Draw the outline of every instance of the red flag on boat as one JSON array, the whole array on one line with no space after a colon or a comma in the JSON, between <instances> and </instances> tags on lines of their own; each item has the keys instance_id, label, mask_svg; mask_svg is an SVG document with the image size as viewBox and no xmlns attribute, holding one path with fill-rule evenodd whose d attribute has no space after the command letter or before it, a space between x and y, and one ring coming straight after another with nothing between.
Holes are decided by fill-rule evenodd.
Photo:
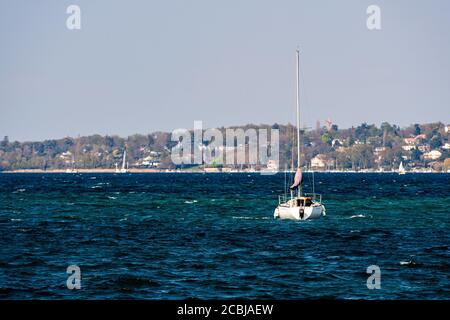
<instances>
[{"instance_id":1,"label":"red flag on boat","mask_svg":"<svg viewBox=\"0 0 450 320\"><path fill-rule=\"evenodd\" d=\"M295 175L294 180L294 181L293 185L289 188L294 190L298 188L298 187L302 181L302 172L300 168L298 168Z\"/></svg>"}]
</instances>

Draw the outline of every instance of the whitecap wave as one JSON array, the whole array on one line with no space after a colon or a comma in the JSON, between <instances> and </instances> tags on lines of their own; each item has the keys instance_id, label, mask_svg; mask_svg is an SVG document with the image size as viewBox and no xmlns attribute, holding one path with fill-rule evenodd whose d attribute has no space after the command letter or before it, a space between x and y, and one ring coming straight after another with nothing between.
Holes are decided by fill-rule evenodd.
<instances>
[{"instance_id":1,"label":"whitecap wave","mask_svg":"<svg viewBox=\"0 0 450 320\"><path fill-rule=\"evenodd\" d=\"M264 220L273 219L270 217L258 217L242 216L232 216L233 219L237 219L250 220Z\"/></svg>"},{"instance_id":2,"label":"whitecap wave","mask_svg":"<svg viewBox=\"0 0 450 320\"><path fill-rule=\"evenodd\" d=\"M360 218L366 218L366 216L362 214L357 214L359 215L353 215L349 217L349 219Z\"/></svg>"}]
</instances>

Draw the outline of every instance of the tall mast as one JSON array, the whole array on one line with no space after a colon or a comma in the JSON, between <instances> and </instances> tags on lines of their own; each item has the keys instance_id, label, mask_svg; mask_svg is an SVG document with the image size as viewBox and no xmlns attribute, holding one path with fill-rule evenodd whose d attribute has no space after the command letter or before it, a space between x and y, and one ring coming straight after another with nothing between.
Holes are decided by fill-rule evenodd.
<instances>
[{"instance_id":1,"label":"tall mast","mask_svg":"<svg viewBox=\"0 0 450 320\"><path fill-rule=\"evenodd\" d=\"M300 69L299 62L299 51L297 48L296 53L296 101L296 105L297 135L297 164L299 169L301 165L300 160L300 109L299 111L300 105L300 98L299 93L300 95L299 80L299 74L300 72L299 67Z\"/></svg>"},{"instance_id":2,"label":"tall mast","mask_svg":"<svg viewBox=\"0 0 450 320\"><path fill-rule=\"evenodd\" d=\"M127 145L125 145L125 147L123 157L122 169L126 169L126 159Z\"/></svg>"},{"instance_id":3,"label":"tall mast","mask_svg":"<svg viewBox=\"0 0 450 320\"><path fill-rule=\"evenodd\" d=\"M75 149L73 157L73 169L77 168L76 167L75 163L76 163L78 157L80 146L80 134L78 134L78 137L77 137Z\"/></svg>"}]
</instances>

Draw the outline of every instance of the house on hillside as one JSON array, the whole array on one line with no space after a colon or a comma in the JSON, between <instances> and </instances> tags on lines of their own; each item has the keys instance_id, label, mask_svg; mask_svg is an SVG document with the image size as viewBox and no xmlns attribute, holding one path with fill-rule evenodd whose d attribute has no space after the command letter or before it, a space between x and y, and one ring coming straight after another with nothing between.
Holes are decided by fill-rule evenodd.
<instances>
[{"instance_id":1,"label":"house on hillside","mask_svg":"<svg viewBox=\"0 0 450 320\"><path fill-rule=\"evenodd\" d=\"M450 125L446 125L444 129L445 133L450 133Z\"/></svg>"},{"instance_id":2,"label":"house on hillside","mask_svg":"<svg viewBox=\"0 0 450 320\"><path fill-rule=\"evenodd\" d=\"M332 147L339 147L344 145L342 144L344 144L342 140L338 139L333 139L332 142Z\"/></svg>"},{"instance_id":3,"label":"house on hillside","mask_svg":"<svg viewBox=\"0 0 450 320\"><path fill-rule=\"evenodd\" d=\"M63 153L59 155L59 158L64 161L64 163L68 164L72 162L73 158L73 156L71 152L69 151L65 152L63 152Z\"/></svg>"},{"instance_id":4,"label":"house on hillside","mask_svg":"<svg viewBox=\"0 0 450 320\"><path fill-rule=\"evenodd\" d=\"M429 152L424 154L424 159L429 160L435 160L439 159L442 155L443 154L439 151L437 150L433 150Z\"/></svg>"},{"instance_id":5,"label":"house on hillside","mask_svg":"<svg viewBox=\"0 0 450 320\"><path fill-rule=\"evenodd\" d=\"M443 147L442 145L442 149L446 150L450 150L450 143L445 143Z\"/></svg>"},{"instance_id":6,"label":"house on hillside","mask_svg":"<svg viewBox=\"0 0 450 320\"><path fill-rule=\"evenodd\" d=\"M334 165L334 161L333 160L328 158L325 154L318 154L318 155L311 159L310 166L311 164L311 168L320 169L325 169L333 166Z\"/></svg>"},{"instance_id":7,"label":"house on hillside","mask_svg":"<svg viewBox=\"0 0 450 320\"><path fill-rule=\"evenodd\" d=\"M419 151L423 152L421 153L426 153L430 151L431 149L429 145L423 144L425 145L419 145L418 147Z\"/></svg>"},{"instance_id":8,"label":"house on hillside","mask_svg":"<svg viewBox=\"0 0 450 320\"><path fill-rule=\"evenodd\" d=\"M410 151L414 149L416 147L413 145L406 145L402 146L402 149L406 151Z\"/></svg>"},{"instance_id":9,"label":"house on hillside","mask_svg":"<svg viewBox=\"0 0 450 320\"><path fill-rule=\"evenodd\" d=\"M408 145L415 145L421 140L426 139L426 138L425 134L421 134L414 137L406 138L405 137L404 142Z\"/></svg>"}]
</instances>

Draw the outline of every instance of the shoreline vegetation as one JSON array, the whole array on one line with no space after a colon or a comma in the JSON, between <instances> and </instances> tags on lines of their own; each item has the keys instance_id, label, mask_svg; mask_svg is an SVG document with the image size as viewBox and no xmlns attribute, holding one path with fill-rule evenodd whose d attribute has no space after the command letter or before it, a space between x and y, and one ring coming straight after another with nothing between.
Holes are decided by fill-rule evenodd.
<instances>
[{"instance_id":1,"label":"shoreline vegetation","mask_svg":"<svg viewBox=\"0 0 450 320\"><path fill-rule=\"evenodd\" d=\"M198 174L209 173L220 173L257 174L262 174L291 173L295 173L295 171L285 170L275 171L253 170L211 170L189 169L178 169L174 170L168 169L128 169L127 174L138 173L194 173ZM74 175L79 174L85 174L104 173L123 174L115 172L115 169L80 169L75 172L66 172L66 170L58 169L51 169L47 170L39 169L21 169L17 170L0 171L0 174L25 174L30 173L61 174L61 173ZM318 171L312 170L305 170L304 173L353 173L357 174L366 173L387 174L398 173L398 170L388 171L366 170L355 171L353 170L322 170ZM410 171L406 174L423 173L450 173L450 172L438 171L427 169L421 170Z\"/></svg>"},{"instance_id":2,"label":"shoreline vegetation","mask_svg":"<svg viewBox=\"0 0 450 320\"><path fill-rule=\"evenodd\" d=\"M125 168L131 172L260 172L269 170L283 172L298 165L291 160L297 158L296 141L296 127L291 124L284 125L275 123L271 125L263 124L257 125L253 124L217 128L224 134L229 128L234 132L241 130L248 139L228 145L225 138L221 147L224 155L223 159L218 158L206 163L175 165L172 161L171 152L180 141L174 141L170 132L155 132L148 134L135 134L124 138L116 135L93 135L24 142L10 141L7 135L0 142L0 172L24 173L29 172L66 173L87 172L115 172L115 168ZM323 127L318 121L315 129L301 131L301 166L305 172L396 172L401 164L407 172L448 172L450 168L450 126L441 122L422 124L414 124L404 128L384 122L380 126L364 123L356 127L341 129L329 120ZM279 130L279 159L274 168L268 164L249 163L249 152L254 146L249 133L254 129ZM245 151L245 164L228 164L229 157L235 158L237 149ZM196 147L202 150L208 149L211 141L204 141Z\"/></svg>"}]
</instances>

